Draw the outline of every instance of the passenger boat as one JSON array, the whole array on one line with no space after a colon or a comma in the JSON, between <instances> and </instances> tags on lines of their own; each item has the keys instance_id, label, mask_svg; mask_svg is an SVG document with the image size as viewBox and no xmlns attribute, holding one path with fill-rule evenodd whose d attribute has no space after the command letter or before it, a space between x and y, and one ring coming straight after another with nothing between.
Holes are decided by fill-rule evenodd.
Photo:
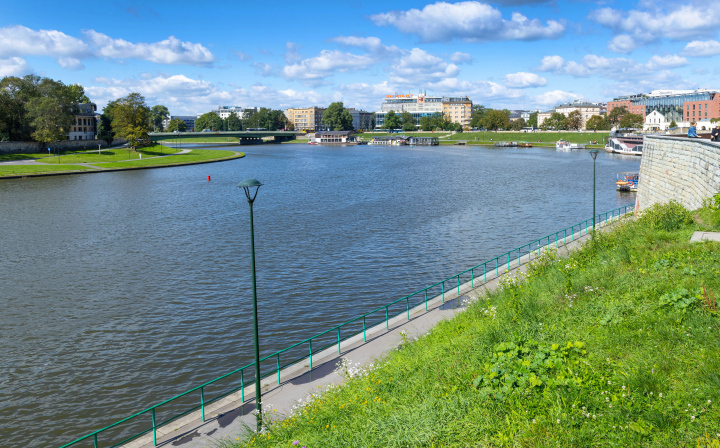
<instances>
[{"instance_id":1,"label":"passenger boat","mask_svg":"<svg viewBox=\"0 0 720 448\"><path fill-rule=\"evenodd\" d=\"M644 136L641 134L615 133L611 133L609 137L608 142L605 147L605 151L611 153L629 155L642 156L643 142Z\"/></svg>"},{"instance_id":2,"label":"passenger boat","mask_svg":"<svg viewBox=\"0 0 720 448\"><path fill-rule=\"evenodd\" d=\"M520 143L519 142L518 147L520 147L532 148L532 143L526 142L524 143Z\"/></svg>"},{"instance_id":3,"label":"passenger boat","mask_svg":"<svg viewBox=\"0 0 720 448\"><path fill-rule=\"evenodd\" d=\"M585 144L571 143L565 140L559 140L556 144L556 149L561 150L570 150L585 149Z\"/></svg>"},{"instance_id":4,"label":"passenger boat","mask_svg":"<svg viewBox=\"0 0 720 448\"><path fill-rule=\"evenodd\" d=\"M616 187L617 191L625 191L636 192L638 188L639 178L639 172L618 172L617 175Z\"/></svg>"},{"instance_id":5,"label":"passenger boat","mask_svg":"<svg viewBox=\"0 0 720 448\"><path fill-rule=\"evenodd\" d=\"M519 143L515 142L509 141L507 142L495 142L494 145L496 147L517 147Z\"/></svg>"}]
</instances>

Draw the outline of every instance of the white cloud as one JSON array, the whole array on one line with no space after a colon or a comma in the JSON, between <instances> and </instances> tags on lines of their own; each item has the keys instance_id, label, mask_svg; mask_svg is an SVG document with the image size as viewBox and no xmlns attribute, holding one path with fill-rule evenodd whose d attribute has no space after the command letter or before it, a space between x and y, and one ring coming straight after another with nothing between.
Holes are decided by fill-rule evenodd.
<instances>
[{"instance_id":1,"label":"white cloud","mask_svg":"<svg viewBox=\"0 0 720 448\"><path fill-rule=\"evenodd\" d=\"M285 61L289 64L294 63L301 60L302 56L299 54L300 45L292 42L286 42L286 52L284 56Z\"/></svg>"},{"instance_id":2,"label":"white cloud","mask_svg":"<svg viewBox=\"0 0 720 448\"><path fill-rule=\"evenodd\" d=\"M32 71L25 60L19 57L10 57L12 58L0 59L0 77L13 76L20 76L28 74Z\"/></svg>"},{"instance_id":3,"label":"white cloud","mask_svg":"<svg viewBox=\"0 0 720 448\"><path fill-rule=\"evenodd\" d=\"M547 84L546 78L545 78L533 73L523 72L517 72L519 73L510 74L506 75L504 79L504 84L509 87L514 88L525 88L543 86Z\"/></svg>"},{"instance_id":4,"label":"white cloud","mask_svg":"<svg viewBox=\"0 0 720 448\"><path fill-rule=\"evenodd\" d=\"M689 56L698 57L703 57L714 56L720 54L720 42L713 40L707 41L692 41L687 44L684 49L683 53Z\"/></svg>"},{"instance_id":5,"label":"white cloud","mask_svg":"<svg viewBox=\"0 0 720 448\"><path fill-rule=\"evenodd\" d=\"M72 69L82 68L79 59L91 56L91 52L87 44L80 40L55 30L40 30L36 31L20 25L0 28L0 58L12 57L36 56L48 56L57 58L61 66Z\"/></svg>"},{"instance_id":6,"label":"white cloud","mask_svg":"<svg viewBox=\"0 0 720 448\"><path fill-rule=\"evenodd\" d=\"M457 76L461 70L455 64L449 63L438 57L418 48L414 48L401 57L399 61L391 67L390 80L398 84L418 86L418 83L433 83Z\"/></svg>"},{"instance_id":7,"label":"white cloud","mask_svg":"<svg viewBox=\"0 0 720 448\"><path fill-rule=\"evenodd\" d=\"M380 38L374 37L341 36L339 36L328 40L331 42L335 42L345 46L357 47L362 48L369 52L381 57L395 55L401 51L397 46L387 46L382 43Z\"/></svg>"},{"instance_id":8,"label":"white cloud","mask_svg":"<svg viewBox=\"0 0 720 448\"><path fill-rule=\"evenodd\" d=\"M541 63L537 70L542 71L556 71L560 69L564 65L565 61L561 56L555 55L553 56L545 56L541 61Z\"/></svg>"},{"instance_id":9,"label":"white cloud","mask_svg":"<svg viewBox=\"0 0 720 448\"><path fill-rule=\"evenodd\" d=\"M635 10L624 11L610 8L602 8L591 13L590 17L597 22L608 27L617 32L629 35L642 42L650 42L663 38L678 40L709 35L717 32L717 2L710 2L696 5L692 4L686 4L668 12L660 10L651 10L647 11Z\"/></svg>"},{"instance_id":10,"label":"white cloud","mask_svg":"<svg viewBox=\"0 0 720 448\"><path fill-rule=\"evenodd\" d=\"M639 46L633 37L626 34L622 34L614 37L608 44L607 47L609 50L618 53L628 53L634 50Z\"/></svg>"},{"instance_id":11,"label":"white cloud","mask_svg":"<svg viewBox=\"0 0 720 448\"><path fill-rule=\"evenodd\" d=\"M461 52L456 52L452 54L451 54L449 58L451 62L453 62L457 64L468 63L472 62L472 57L470 54Z\"/></svg>"},{"instance_id":12,"label":"white cloud","mask_svg":"<svg viewBox=\"0 0 720 448\"><path fill-rule=\"evenodd\" d=\"M540 106L552 106L570 101L577 99L581 99L583 97L580 95L560 90L555 90L553 91L546 92L533 98L532 101L535 105Z\"/></svg>"},{"instance_id":13,"label":"white cloud","mask_svg":"<svg viewBox=\"0 0 720 448\"><path fill-rule=\"evenodd\" d=\"M313 82L321 81L325 78L335 73L346 73L344 72L366 69L372 66L375 62L374 58L368 55L357 55L350 53L341 52L336 50L323 50L318 56L287 65L283 68L282 75L287 79L301 80Z\"/></svg>"},{"instance_id":14,"label":"white cloud","mask_svg":"<svg viewBox=\"0 0 720 448\"><path fill-rule=\"evenodd\" d=\"M647 64L648 68L653 70L674 68L689 65L688 60L684 57L679 56L675 55L659 56L656 55L651 57Z\"/></svg>"},{"instance_id":15,"label":"white cloud","mask_svg":"<svg viewBox=\"0 0 720 448\"><path fill-rule=\"evenodd\" d=\"M256 69L256 73L260 74L262 76L269 76L273 75L273 68L271 64L256 62L254 62L253 65Z\"/></svg>"},{"instance_id":16,"label":"white cloud","mask_svg":"<svg viewBox=\"0 0 720 448\"><path fill-rule=\"evenodd\" d=\"M421 10L415 8L405 11L393 11L370 16L371 20L378 26L393 26L403 33L418 35L425 42L449 41L453 39L459 39L472 42L512 40L556 39L563 34L565 27L560 21L548 20L545 25L538 19L529 19L520 13L514 12L510 21L503 19L500 11L488 4L475 1L451 3L441 1L426 6Z\"/></svg>"},{"instance_id":17,"label":"white cloud","mask_svg":"<svg viewBox=\"0 0 720 448\"><path fill-rule=\"evenodd\" d=\"M94 49L96 55L109 58L126 59L131 58L163 64L209 65L214 61L214 56L208 49L199 43L183 42L173 36L161 41L153 43L133 43L120 39L114 39L102 33L91 30L85 30L84 32Z\"/></svg>"},{"instance_id":18,"label":"white cloud","mask_svg":"<svg viewBox=\"0 0 720 448\"><path fill-rule=\"evenodd\" d=\"M250 55L241 51L235 51L234 53L238 58L241 61L248 61L253 59L254 58Z\"/></svg>"}]
</instances>

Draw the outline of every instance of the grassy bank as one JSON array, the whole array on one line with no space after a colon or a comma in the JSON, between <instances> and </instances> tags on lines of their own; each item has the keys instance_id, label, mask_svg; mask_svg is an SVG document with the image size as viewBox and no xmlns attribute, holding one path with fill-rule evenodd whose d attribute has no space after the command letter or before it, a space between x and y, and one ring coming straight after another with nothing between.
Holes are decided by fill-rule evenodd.
<instances>
[{"instance_id":1,"label":"grassy bank","mask_svg":"<svg viewBox=\"0 0 720 448\"><path fill-rule=\"evenodd\" d=\"M232 143L239 144L239 139L230 137L210 136L204 137L194 137L180 138L176 140L170 139L164 141L164 143L180 144L185 143Z\"/></svg>"},{"instance_id":2,"label":"grassy bank","mask_svg":"<svg viewBox=\"0 0 720 448\"><path fill-rule=\"evenodd\" d=\"M152 159L132 160L116 162L100 163L92 165L102 168L119 168L142 167L174 165L207 161L211 161L230 159L244 157L244 153L236 153L225 150L203 150L193 149L190 153L178 154L160 158Z\"/></svg>"},{"instance_id":3,"label":"grassy bank","mask_svg":"<svg viewBox=\"0 0 720 448\"><path fill-rule=\"evenodd\" d=\"M136 151L126 148L115 148L99 151L84 152L45 158L37 161L44 164L68 164L89 163L91 164L98 163L140 159L141 155L145 158L154 157L177 153L180 149L166 147L161 145L151 146L140 148Z\"/></svg>"},{"instance_id":4,"label":"grassy bank","mask_svg":"<svg viewBox=\"0 0 720 448\"><path fill-rule=\"evenodd\" d=\"M53 173L62 172L82 171L95 170L92 168L75 165L59 165L55 166L51 165L0 165L0 177L5 176L28 175L32 175Z\"/></svg>"},{"instance_id":5,"label":"grassy bank","mask_svg":"<svg viewBox=\"0 0 720 448\"><path fill-rule=\"evenodd\" d=\"M556 259L550 251L538 259L523 277L506 276L499 291L476 297L477 301L455 319L440 324L427 335L407 343L370 369L346 371L349 381L304 401L293 415L273 421L266 433L231 442L227 446L287 447L298 441L298 446L315 447L469 447L527 446L532 447L639 446L718 446L720 442L720 324L714 297L720 290L720 242L688 243L694 229L718 229L718 219L705 210L695 222L683 208L669 206L648 211L640 221L628 221L613 231L597 235L594 241L565 259Z\"/></svg>"}]
</instances>

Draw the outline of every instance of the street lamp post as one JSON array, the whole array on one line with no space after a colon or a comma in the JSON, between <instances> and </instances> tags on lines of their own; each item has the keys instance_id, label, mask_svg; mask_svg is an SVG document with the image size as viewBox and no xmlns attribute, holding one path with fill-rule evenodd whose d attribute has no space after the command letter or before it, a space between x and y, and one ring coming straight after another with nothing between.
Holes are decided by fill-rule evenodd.
<instances>
[{"instance_id":1,"label":"street lamp post","mask_svg":"<svg viewBox=\"0 0 720 448\"><path fill-rule=\"evenodd\" d=\"M253 302L254 327L255 371L255 388L257 420L257 433L262 429L261 393L260 362L259 349L258 326L256 283L255 257L254 240L253 209L253 204L262 183L255 179L245 179L237 186L243 188L250 208L250 227L252 286Z\"/></svg>"},{"instance_id":2,"label":"street lamp post","mask_svg":"<svg viewBox=\"0 0 720 448\"><path fill-rule=\"evenodd\" d=\"M594 149L589 151L593 159L593 218L592 216L593 224L593 232L595 229L596 207L596 177L595 160L600 150Z\"/></svg>"}]
</instances>

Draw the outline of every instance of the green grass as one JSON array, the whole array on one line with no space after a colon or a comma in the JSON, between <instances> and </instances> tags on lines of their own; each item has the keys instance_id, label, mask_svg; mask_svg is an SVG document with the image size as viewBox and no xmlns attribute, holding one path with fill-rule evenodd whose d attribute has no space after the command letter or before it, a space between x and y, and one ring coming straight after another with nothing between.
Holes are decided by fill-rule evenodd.
<instances>
[{"instance_id":1,"label":"green grass","mask_svg":"<svg viewBox=\"0 0 720 448\"><path fill-rule=\"evenodd\" d=\"M178 138L177 140L169 139L163 141L166 143L174 143L172 144L180 143L178 144L187 143L232 143L239 144L239 139L235 137L228 137L210 136L205 137L196 137Z\"/></svg>"},{"instance_id":2,"label":"green grass","mask_svg":"<svg viewBox=\"0 0 720 448\"><path fill-rule=\"evenodd\" d=\"M103 150L99 153L96 151L63 155L59 157L52 157L41 160L40 163L65 164L93 163L121 161L139 159L141 153L145 158L177 153L180 149L166 147L161 145L154 145L142 148L139 148L137 152L127 148L115 148Z\"/></svg>"},{"instance_id":3,"label":"green grass","mask_svg":"<svg viewBox=\"0 0 720 448\"><path fill-rule=\"evenodd\" d=\"M629 220L611 232L604 232L568 258L558 259L549 251L539 258L523 277L506 276L497 292L479 296L476 302L453 320L440 323L430 333L397 349L371 370L318 394L291 416L273 421L265 434L246 434L244 439L224 446L287 447L297 440L302 447L610 447L621 446L642 447L717 446L720 442L720 321L712 299L720 293L720 242L688 244L695 228L718 228L709 217L697 225L682 208L655 208L637 222Z\"/></svg>"},{"instance_id":4,"label":"green grass","mask_svg":"<svg viewBox=\"0 0 720 448\"><path fill-rule=\"evenodd\" d=\"M75 165L60 165L56 166L52 165L0 165L0 177L5 176L32 174L38 174L60 172L93 170L93 168Z\"/></svg>"},{"instance_id":5,"label":"green grass","mask_svg":"<svg viewBox=\"0 0 720 448\"><path fill-rule=\"evenodd\" d=\"M0 154L0 162L6 162L24 160L44 159L48 159L58 157L54 155L49 157L47 152L42 153L35 153L13 154ZM78 151L69 151L67 152L61 152L61 156L78 153Z\"/></svg>"},{"instance_id":6,"label":"green grass","mask_svg":"<svg viewBox=\"0 0 720 448\"><path fill-rule=\"evenodd\" d=\"M244 153L238 153L237 156L234 152L223 150L206 150L194 149L189 153L174 155L160 158L104 163L97 163L92 165L101 168L120 168L143 167L173 165L205 161L231 159L235 158L244 157Z\"/></svg>"}]
</instances>

